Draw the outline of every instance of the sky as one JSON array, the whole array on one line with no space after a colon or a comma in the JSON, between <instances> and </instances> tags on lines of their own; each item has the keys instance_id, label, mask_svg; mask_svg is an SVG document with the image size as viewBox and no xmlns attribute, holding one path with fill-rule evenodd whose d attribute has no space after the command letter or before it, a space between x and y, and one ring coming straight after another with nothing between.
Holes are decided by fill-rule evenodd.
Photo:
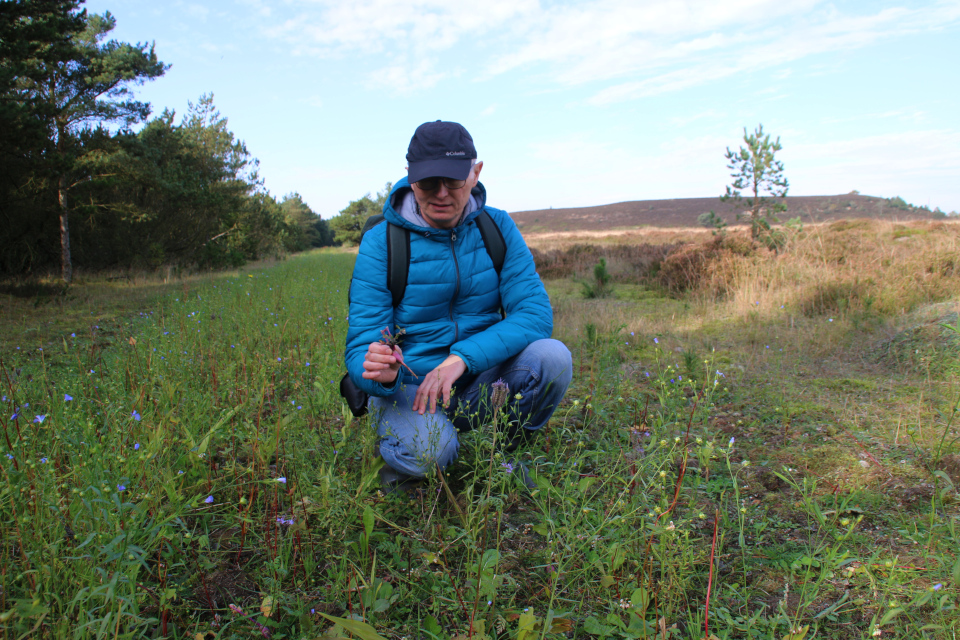
<instances>
[{"instance_id":1,"label":"sky","mask_svg":"<svg viewBox=\"0 0 960 640\"><path fill-rule=\"evenodd\" d=\"M171 66L164 76L136 88L136 96L151 103L156 116L169 107L180 118L201 95L213 92L214 104L259 163L266 190L280 198L295 191L325 219L405 175L405 153L414 129L423 122L439 119L461 122L474 137L490 205L512 211L597 205L634 200L720 196L731 181L724 154L760 125L779 141L790 195L861 194L902 198L915 205L960 212L960 0L880 0L865 2L804 0L487 0L478 3L434 0L88 0L87 12L112 14L118 22L111 39L154 44L159 58Z\"/></svg>"}]
</instances>

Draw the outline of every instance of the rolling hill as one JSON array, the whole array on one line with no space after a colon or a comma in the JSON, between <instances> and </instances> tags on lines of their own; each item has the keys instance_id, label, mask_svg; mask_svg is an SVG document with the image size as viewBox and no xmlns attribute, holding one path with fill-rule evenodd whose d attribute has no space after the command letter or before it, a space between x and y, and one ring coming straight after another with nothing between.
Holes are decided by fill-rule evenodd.
<instances>
[{"instance_id":1,"label":"rolling hill","mask_svg":"<svg viewBox=\"0 0 960 640\"><path fill-rule=\"evenodd\" d=\"M738 224L735 213L746 208L723 202L715 197L622 202L590 207L539 210L515 212L510 215L525 234L551 232L592 231L654 227L699 227L698 216L712 210L731 226ZM930 219L934 215L926 208L915 207L898 198L888 199L851 193L832 196L799 196L786 198L787 212L779 216L782 221L797 217L805 224L848 218L868 218L892 220Z\"/></svg>"}]
</instances>

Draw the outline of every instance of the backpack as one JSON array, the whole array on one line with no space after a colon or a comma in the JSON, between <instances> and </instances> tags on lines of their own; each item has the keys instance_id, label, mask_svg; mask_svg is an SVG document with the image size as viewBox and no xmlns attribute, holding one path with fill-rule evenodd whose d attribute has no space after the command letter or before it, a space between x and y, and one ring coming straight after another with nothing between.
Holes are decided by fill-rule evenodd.
<instances>
[{"instance_id":1,"label":"backpack","mask_svg":"<svg viewBox=\"0 0 960 640\"><path fill-rule=\"evenodd\" d=\"M388 222L387 235L387 287L391 293L393 307L398 306L402 300L406 289L410 255L410 230ZM502 269L506 253L506 243L498 226L486 210L481 210L475 219L485 247L493 263L498 279ZM341 395L346 401L351 412L356 417L361 417L367 413L368 394L354 384L347 373L341 378L339 387ZM367 231L384 221L384 214L376 214L367 219L361 231L360 242ZM352 277L348 294L348 302L352 289ZM505 314L501 308L501 315Z\"/></svg>"},{"instance_id":2,"label":"backpack","mask_svg":"<svg viewBox=\"0 0 960 640\"><path fill-rule=\"evenodd\" d=\"M398 306L402 300L406 289L410 254L410 230L388 222L387 235L387 287L391 293L393 306ZM506 253L505 241L499 228L487 211L481 210L475 219L485 247L492 261L498 278L502 269ZM367 231L384 221L384 214L376 214L367 219L361 231L360 242Z\"/></svg>"}]
</instances>

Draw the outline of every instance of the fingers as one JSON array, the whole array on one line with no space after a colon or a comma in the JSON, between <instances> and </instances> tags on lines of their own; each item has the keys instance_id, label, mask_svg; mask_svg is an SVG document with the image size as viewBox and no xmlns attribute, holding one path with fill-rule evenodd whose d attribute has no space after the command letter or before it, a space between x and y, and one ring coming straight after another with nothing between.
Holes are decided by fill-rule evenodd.
<instances>
[{"instance_id":1,"label":"fingers","mask_svg":"<svg viewBox=\"0 0 960 640\"><path fill-rule=\"evenodd\" d=\"M364 370L361 377L387 384L395 381L399 365L399 361L391 347L378 343L371 343L365 356L363 364Z\"/></svg>"},{"instance_id":2,"label":"fingers","mask_svg":"<svg viewBox=\"0 0 960 640\"><path fill-rule=\"evenodd\" d=\"M436 397L436 377L435 372L430 372L424 379L417 390L412 408L413 411L417 412L422 416L429 407L431 413L435 413Z\"/></svg>"},{"instance_id":3,"label":"fingers","mask_svg":"<svg viewBox=\"0 0 960 640\"><path fill-rule=\"evenodd\" d=\"M418 388L411 409L421 415L428 411L432 414L436 412L438 401L440 401L442 407L448 406L451 398L453 384L457 378L451 378L442 367L438 367L425 376L423 381Z\"/></svg>"}]
</instances>

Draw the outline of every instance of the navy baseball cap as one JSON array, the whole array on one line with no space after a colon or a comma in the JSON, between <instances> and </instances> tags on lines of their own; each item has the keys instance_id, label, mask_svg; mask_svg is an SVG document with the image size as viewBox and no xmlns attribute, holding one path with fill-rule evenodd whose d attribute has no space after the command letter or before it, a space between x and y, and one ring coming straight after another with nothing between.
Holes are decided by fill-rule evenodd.
<instances>
[{"instance_id":1,"label":"navy baseball cap","mask_svg":"<svg viewBox=\"0 0 960 640\"><path fill-rule=\"evenodd\" d=\"M419 125L410 142L406 156L408 168L408 182L413 183L425 178L434 177L445 177L457 180L467 179L473 160L477 159L477 153L471 136L463 126L457 123L437 120Z\"/></svg>"}]
</instances>

